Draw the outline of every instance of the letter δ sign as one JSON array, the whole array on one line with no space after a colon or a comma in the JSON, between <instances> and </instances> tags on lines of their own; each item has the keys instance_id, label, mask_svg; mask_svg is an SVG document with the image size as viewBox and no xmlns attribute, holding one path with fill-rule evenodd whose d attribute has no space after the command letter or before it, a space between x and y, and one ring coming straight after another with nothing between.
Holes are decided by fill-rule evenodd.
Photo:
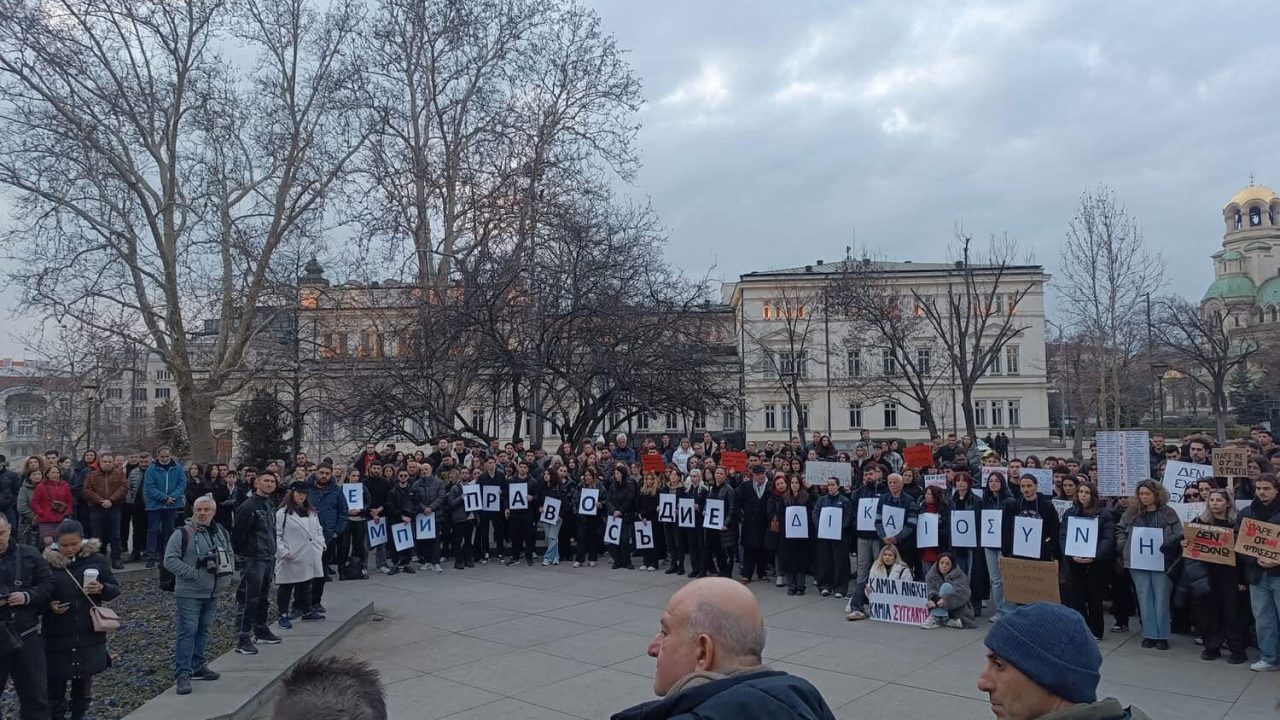
<instances>
[{"instance_id":1,"label":"letter \u03b4 sign","mask_svg":"<svg viewBox=\"0 0 1280 720\"><path fill-rule=\"evenodd\" d=\"M1208 466L1178 461L1168 461L1162 481L1163 485L1170 495L1169 502L1174 503L1183 503L1183 495L1186 487L1194 485L1199 479L1212 476L1212 468Z\"/></svg>"},{"instance_id":2,"label":"letter \u03b4 sign","mask_svg":"<svg viewBox=\"0 0 1280 720\"><path fill-rule=\"evenodd\" d=\"M580 491L579 503L577 512L580 515L594 516L598 514L599 492L599 488L582 488Z\"/></svg>"},{"instance_id":3,"label":"letter \u03b4 sign","mask_svg":"<svg viewBox=\"0 0 1280 720\"><path fill-rule=\"evenodd\" d=\"M929 611L927 607L928 595L926 583L888 578L869 578L868 583L868 601L866 612L870 619L892 623L919 625L928 617Z\"/></svg>"},{"instance_id":4,"label":"letter \u03b4 sign","mask_svg":"<svg viewBox=\"0 0 1280 720\"><path fill-rule=\"evenodd\" d=\"M542 512L540 518L541 522L551 525L557 525L560 521L560 517L562 501L556 498L548 497L544 499Z\"/></svg>"},{"instance_id":5,"label":"letter \u03b4 sign","mask_svg":"<svg viewBox=\"0 0 1280 720\"><path fill-rule=\"evenodd\" d=\"M1261 522L1251 518L1246 518L1241 522L1240 533L1235 549L1237 553L1272 562L1280 562L1280 525Z\"/></svg>"},{"instance_id":6,"label":"letter \u03b4 sign","mask_svg":"<svg viewBox=\"0 0 1280 720\"><path fill-rule=\"evenodd\" d=\"M430 515L424 514L418 514L415 519L415 535L418 540L432 540L437 538L437 532L435 522L435 517L434 513Z\"/></svg>"},{"instance_id":7,"label":"letter \u03b4 sign","mask_svg":"<svg viewBox=\"0 0 1280 720\"><path fill-rule=\"evenodd\" d=\"M360 511L364 510L364 487L363 483L344 483L342 487L348 510Z\"/></svg>"},{"instance_id":8,"label":"letter \u03b4 sign","mask_svg":"<svg viewBox=\"0 0 1280 720\"><path fill-rule=\"evenodd\" d=\"M1235 558L1233 530L1229 528L1190 523L1184 526L1184 535L1188 543L1184 553L1187 557L1205 562L1234 566L1236 562Z\"/></svg>"},{"instance_id":9,"label":"letter \u03b4 sign","mask_svg":"<svg viewBox=\"0 0 1280 720\"><path fill-rule=\"evenodd\" d=\"M367 532L370 547L377 547L386 544L388 541L387 527L385 518L381 517L376 519L371 519L368 523Z\"/></svg>"},{"instance_id":10,"label":"letter \u03b4 sign","mask_svg":"<svg viewBox=\"0 0 1280 720\"><path fill-rule=\"evenodd\" d=\"M483 509L482 492L481 486L474 484L462 485L462 494L464 506L464 511L470 513L478 512Z\"/></svg>"},{"instance_id":11,"label":"letter \u03b4 sign","mask_svg":"<svg viewBox=\"0 0 1280 720\"><path fill-rule=\"evenodd\" d=\"M706 501L704 512L703 524L706 529L713 530L724 530L726 526L725 523L725 500L708 498Z\"/></svg>"},{"instance_id":12,"label":"letter \u03b4 sign","mask_svg":"<svg viewBox=\"0 0 1280 720\"><path fill-rule=\"evenodd\" d=\"M785 537L789 539L807 539L809 535L808 509L804 506L788 506L785 510Z\"/></svg>"}]
</instances>

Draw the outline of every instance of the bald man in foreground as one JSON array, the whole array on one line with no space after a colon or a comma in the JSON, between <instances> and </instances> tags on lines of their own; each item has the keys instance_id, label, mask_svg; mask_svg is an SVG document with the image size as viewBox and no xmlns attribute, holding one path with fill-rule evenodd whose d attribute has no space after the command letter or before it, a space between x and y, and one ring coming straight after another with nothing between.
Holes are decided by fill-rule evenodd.
<instances>
[{"instance_id":1,"label":"bald man in foreground","mask_svg":"<svg viewBox=\"0 0 1280 720\"><path fill-rule=\"evenodd\" d=\"M804 679L769 668L761 663L766 636L763 615L752 592L729 578L704 578L685 585L671 597L661 617L660 629L647 650L657 663L654 691L661 699L634 706L614 715L612 720L693 720L834 720L833 714L816 688Z\"/></svg>"}]
</instances>

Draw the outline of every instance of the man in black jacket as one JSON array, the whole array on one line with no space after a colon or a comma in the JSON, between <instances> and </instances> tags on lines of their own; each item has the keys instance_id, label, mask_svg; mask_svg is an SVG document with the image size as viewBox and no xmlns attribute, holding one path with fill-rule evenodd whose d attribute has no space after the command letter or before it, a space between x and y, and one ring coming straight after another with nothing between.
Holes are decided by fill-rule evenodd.
<instances>
[{"instance_id":1,"label":"man in black jacket","mask_svg":"<svg viewBox=\"0 0 1280 720\"><path fill-rule=\"evenodd\" d=\"M17 499L20 493L22 481L19 475L8 467L7 459L4 455L0 455L0 511L9 521L11 526L17 523Z\"/></svg>"},{"instance_id":2,"label":"man in black jacket","mask_svg":"<svg viewBox=\"0 0 1280 720\"><path fill-rule=\"evenodd\" d=\"M770 495L769 483L766 477L766 468L762 465L753 465L751 469L751 481L742 483L737 489L736 506L739 514L740 542L742 547L741 578L743 583L750 583L754 572L755 576L761 579L767 579L769 560L769 554L765 547L765 539L768 529L769 522L767 506Z\"/></svg>"},{"instance_id":3,"label":"man in black jacket","mask_svg":"<svg viewBox=\"0 0 1280 720\"><path fill-rule=\"evenodd\" d=\"M243 563L240 587L244 588L238 621L239 635L236 652L245 655L257 655L256 643L279 644L282 640L272 633L267 623L271 587L273 580L277 546L275 508L270 499L277 487L277 477L266 471L258 473L254 481L254 495L241 504L235 512L231 537L234 552Z\"/></svg>"},{"instance_id":4,"label":"man in black jacket","mask_svg":"<svg viewBox=\"0 0 1280 720\"><path fill-rule=\"evenodd\" d=\"M50 600L53 590L51 569L35 548L18 543L12 537L12 526L7 517L0 515L0 625L0 632L13 636L2 647L8 647L15 639L20 646L11 650L0 650L0 689L12 676L19 701L21 720L44 720L50 716L47 691L46 660L43 642L39 631L40 615Z\"/></svg>"},{"instance_id":5,"label":"man in black jacket","mask_svg":"<svg viewBox=\"0 0 1280 720\"><path fill-rule=\"evenodd\" d=\"M386 521L390 527L401 523L414 524L417 513L422 509L421 496L416 486L412 485L409 470L398 470L396 484L389 492L386 507ZM388 574L393 575L402 572L409 574L416 573L411 563L413 552L412 546L401 551L393 547L388 551L391 556L391 568Z\"/></svg>"},{"instance_id":6,"label":"man in black jacket","mask_svg":"<svg viewBox=\"0 0 1280 720\"><path fill-rule=\"evenodd\" d=\"M761 662L766 639L763 615L752 592L726 578L703 578L687 584L672 596L660 618L660 630L648 646L648 656L656 658L655 693L663 698L626 709L614 715L612 720L657 720L694 717L711 720L834 720L834 716L817 689L803 678L772 670Z\"/></svg>"},{"instance_id":7,"label":"man in black jacket","mask_svg":"<svg viewBox=\"0 0 1280 720\"><path fill-rule=\"evenodd\" d=\"M475 542L475 558L482 563L487 563L490 558L490 528L492 528L493 544L492 558L496 561L502 562L504 551L504 540L507 535L507 527L501 508L492 510L482 510L479 514L479 520ZM496 459L491 457L485 461L484 470L475 480L482 489L482 496L496 491L500 498L505 498L507 481L503 473L499 470Z\"/></svg>"},{"instance_id":8,"label":"man in black jacket","mask_svg":"<svg viewBox=\"0 0 1280 720\"><path fill-rule=\"evenodd\" d=\"M508 531L511 542L511 556L506 565L511 566L517 564L522 554L528 566L532 566L535 541L535 517L542 493L541 482L531 475L531 463L522 459L517 465L516 475L507 487L508 494L503 500ZM522 508L510 507L510 487L517 484L525 484L525 489Z\"/></svg>"}]
</instances>

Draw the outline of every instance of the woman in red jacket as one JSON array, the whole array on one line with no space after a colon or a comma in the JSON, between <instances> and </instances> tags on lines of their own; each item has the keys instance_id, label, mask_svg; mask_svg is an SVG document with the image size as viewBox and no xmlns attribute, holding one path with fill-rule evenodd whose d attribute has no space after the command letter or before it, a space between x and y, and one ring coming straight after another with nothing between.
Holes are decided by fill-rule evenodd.
<instances>
[{"instance_id":1,"label":"woman in red jacket","mask_svg":"<svg viewBox=\"0 0 1280 720\"><path fill-rule=\"evenodd\" d=\"M39 530L39 536L42 542L47 541L51 543L58 525L65 519L71 516L74 507L71 489L61 476L60 467L52 465L45 470L44 480L37 485L33 494L31 504Z\"/></svg>"}]
</instances>

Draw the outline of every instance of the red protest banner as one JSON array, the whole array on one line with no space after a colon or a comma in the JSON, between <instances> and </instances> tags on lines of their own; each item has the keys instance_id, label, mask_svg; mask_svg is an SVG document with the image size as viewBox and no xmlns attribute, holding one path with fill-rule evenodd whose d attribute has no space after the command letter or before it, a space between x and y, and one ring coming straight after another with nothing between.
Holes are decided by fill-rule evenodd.
<instances>
[{"instance_id":1,"label":"red protest banner","mask_svg":"<svg viewBox=\"0 0 1280 720\"><path fill-rule=\"evenodd\" d=\"M734 472L745 473L747 469L747 453L744 451L730 451L726 450L721 452L721 464L727 471Z\"/></svg>"},{"instance_id":2,"label":"red protest banner","mask_svg":"<svg viewBox=\"0 0 1280 720\"><path fill-rule=\"evenodd\" d=\"M650 453L641 456L642 470L648 472L662 473L665 469L665 463L662 455L657 453Z\"/></svg>"},{"instance_id":3,"label":"red protest banner","mask_svg":"<svg viewBox=\"0 0 1280 720\"><path fill-rule=\"evenodd\" d=\"M905 448L904 453L904 462L906 466L914 468L925 468L929 466L933 463L933 456L929 446L922 443Z\"/></svg>"}]
</instances>

